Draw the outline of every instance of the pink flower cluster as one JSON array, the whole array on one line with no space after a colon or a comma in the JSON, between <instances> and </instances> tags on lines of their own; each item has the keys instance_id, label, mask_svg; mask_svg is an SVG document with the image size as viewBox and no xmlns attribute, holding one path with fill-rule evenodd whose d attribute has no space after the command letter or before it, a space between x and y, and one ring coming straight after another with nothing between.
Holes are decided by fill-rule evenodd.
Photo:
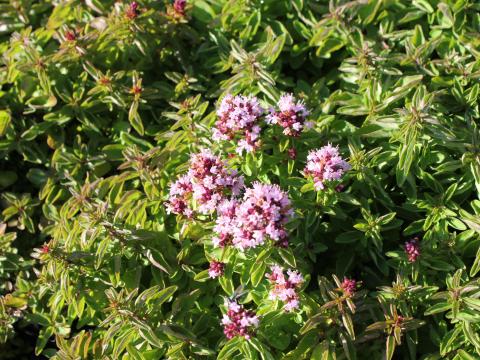
<instances>
[{"instance_id":1,"label":"pink flower cluster","mask_svg":"<svg viewBox=\"0 0 480 360\"><path fill-rule=\"evenodd\" d=\"M215 226L214 230L217 234L212 240L214 246L222 248L232 244L233 240L233 235L235 231L237 224L236 212L239 205L239 201L233 199L223 201L218 207L217 210L217 217Z\"/></svg>"},{"instance_id":2,"label":"pink flower cluster","mask_svg":"<svg viewBox=\"0 0 480 360\"><path fill-rule=\"evenodd\" d=\"M277 265L271 266L271 274L267 274L267 277L273 286L269 294L271 300L280 300L285 303L284 308L287 312L291 311L299 307L299 297L297 293L297 289L304 281L302 275L296 271L292 270L287 270L288 279L284 274L283 269Z\"/></svg>"},{"instance_id":3,"label":"pink flower cluster","mask_svg":"<svg viewBox=\"0 0 480 360\"><path fill-rule=\"evenodd\" d=\"M356 280L347 278L345 277L341 285L341 289L345 292L346 295L351 296L355 293L357 284Z\"/></svg>"},{"instance_id":4,"label":"pink flower cluster","mask_svg":"<svg viewBox=\"0 0 480 360\"><path fill-rule=\"evenodd\" d=\"M224 328L224 333L227 339L231 339L236 336L242 336L248 339L252 336L256 327L258 327L259 320L255 313L249 310L245 310L243 306L234 301L230 301L226 303L227 307L227 313L223 315L222 324Z\"/></svg>"},{"instance_id":5,"label":"pink flower cluster","mask_svg":"<svg viewBox=\"0 0 480 360\"><path fill-rule=\"evenodd\" d=\"M405 244L404 248L408 258L408 261L411 263L415 262L420 255L420 246L417 236L409 241L405 242Z\"/></svg>"},{"instance_id":6,"label":"pink flower cluster","mask_svg":"<svg viewBox=\"0 0 480 360\"><path fill-rule=\"evenodd\" d=\"M210 278L216 278L222 276L224 273L225 264L221 262L217 261L212 261L210 264L208 272Z\"/></svg>"},{"instance_id":7,"label":"pink flower cluster","mask_svg":"<svg viewBox=\"0 0 480 360\"><path fill-rule=\"evenodd\" d=\"M229 195L237 196L244 187L244 182L243 177L238 175L236 171L228 169L227 164L208 150L202 150L200 153L191 155L190 162L190 168L187 174L180 177L171 185L170 190L169 199L166 204L167 212L192 217L194 212L191 203L194 202L199 213L208 214L214 211L218 205Z\"/></svg>"},{"instance_id":8,"label":"pink flower cluster","mask_svg":"<svg viewBox=\"0 0 480 360\"><path fill-rule=\"evenodd\" d=\"M334 147L329 144L319 149L310 151L307 158L307 163L304 172L305 176L309 176L313 178L315 188L317 191L325 189L325 182L341 179L344 173L352 167L340 156L338 147Z\"/></svg>"},{"instance_id":9,"label":"pink flower cluster","mask_svg":"<svg viewBox=\"0 0 480 360\"><path fill-rule=\"evenodd\" d=\"M269 114L266 118L267 123L280 125L284 129L282 134L289 136L297 137L304 129L312 126L313 125L305 120L309 113L304 104L300 101L296 101L292 94L283 94L280 98L277 104L278 110L271 109Z\"/></svg>"},{"instance_id":10,"label":"pink flower cluster","mask_svg":"<svg viewBox=\"0 0 480 360\"><path fill-rule=\"evenodd\" d=\"M214 231L218 234L213 240L214 245L222 247L231 244L242 251L249 248L253 248L263 244L267 238L272 240L280 246L288 246L287 232L285 226L293 215L293 209L286 193L281 190L278 185L272 185L255 182L251 188L246 189L245 193L241 201L233 200L226 201L219 206L218 211L218 216Z\"/></svg>"},{"instance_id":11,"label":"pink flower cluster","mask_svg":"<svg viewBox=\"0 0 480 360\"><path fill-rule=\"evenodd\" d=\"M253 97L226 95L222 100L217 111L218 119L213 130L213 139L217 141L222 140L233 140L236 136L240 137L237 147L237 151L240 155L244 150L247 152L253 152L260 145L259 137L261 129L258 123L261 115L264 113L264 109L260 106L257 98Z\"/></svg>"}]
</instances>

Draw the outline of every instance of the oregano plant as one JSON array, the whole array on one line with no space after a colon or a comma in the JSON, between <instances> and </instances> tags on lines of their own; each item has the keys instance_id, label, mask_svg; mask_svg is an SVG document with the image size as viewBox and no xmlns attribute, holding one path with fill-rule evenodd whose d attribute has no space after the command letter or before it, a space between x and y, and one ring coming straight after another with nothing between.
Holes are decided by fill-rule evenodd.
<instances>
[{"instance_id":1,"label":"oregano plant","mask_svg":"<svg viewBox=\"0 0 480 360\"><path fill-rule=\"evenodd\" d=\"M0 4L0 211L0 358L99 359L260 359L264 360L333 359L437 359L470 360L480 358L480 171L479 150L480 4L473 0L356 1L340 0L68 0L10 1Z\"/></svg>"}]
</instances>

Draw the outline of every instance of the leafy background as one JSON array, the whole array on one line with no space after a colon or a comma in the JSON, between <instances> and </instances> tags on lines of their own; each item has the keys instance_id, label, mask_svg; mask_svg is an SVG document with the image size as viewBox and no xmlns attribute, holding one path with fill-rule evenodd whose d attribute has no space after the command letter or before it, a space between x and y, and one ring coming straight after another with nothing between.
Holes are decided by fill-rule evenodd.
<instances>
[{"instance_id":1,"label":"leafy background","mask_svg":"<svg viewBox=\"0 0 480 360\"><path fill-rule=\"evenodd\" d=\"M0 2L1 69L0 74L0 140L2 205L0 248L0 334L2 359L44 357L59 359L195 359L199 358L326 359L344 358L479 359L480 285L479 281L480 181L478 111L480 64L480 6L475 0L414 1L189 0L182 15L167 1L138 1L138 15L128 17L130 3L119 1L54 1L4 0ZM167 215L164 208L169 183L186 170L189 154L207 147L227 158L235 145L211 142L217 100L227 93L256 95L266 107L273 106L283 92L292 92L307 104L315 127L292 141L272 126L264 130L262 150L253 156L235 156L229 160L251 182L277 183L290 195L296 210L288 250L257 249L243 254L231 252L226 273L219 281L205 278L208 261L215 253L210 244L212 222L198 223ZM329 143L337 145L353 167L344 180L345 190L315 193L301 174L308 151ZM263 273L272 262L299 269L307 278L298 312L286 313L268 299L268 285ZM242 300L261 316L256 338L225 340L220 323L223 300L241 284L249 291ZM361 282L350 310L334 289L345 275ZM402 244L416 235L421 241L421 257L413 264L407 261ZM296 160L289 159L287 149L297 149Z\"/></svg>"}]
</instances>

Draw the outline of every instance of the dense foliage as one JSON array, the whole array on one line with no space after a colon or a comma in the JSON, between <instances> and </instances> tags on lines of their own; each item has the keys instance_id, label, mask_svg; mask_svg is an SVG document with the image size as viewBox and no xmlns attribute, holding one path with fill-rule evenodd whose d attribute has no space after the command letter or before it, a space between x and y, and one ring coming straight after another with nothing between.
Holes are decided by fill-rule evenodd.
<instances>
[{"instance_id":1,"label":"dense foliage","mask_svg":"<svg viewBox=\"0 0 480 360\"><path fill-rule=\"evenodd\" d=\"M474 0L330 0L147 0L135 2L106 0L1 0L0 5L0 138L2 211L0 225L0 359L42 356L55 359L392 359L480 359L480 141L478 96L480 92L480 4Z\"/></svg>"}]
</instances>

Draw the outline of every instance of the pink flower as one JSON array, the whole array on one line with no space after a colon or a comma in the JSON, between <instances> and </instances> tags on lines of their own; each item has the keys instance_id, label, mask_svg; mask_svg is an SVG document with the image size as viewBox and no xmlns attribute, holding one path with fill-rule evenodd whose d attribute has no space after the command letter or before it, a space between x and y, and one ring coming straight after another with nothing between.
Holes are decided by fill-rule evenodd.
<instances>
[{"instance_id":1,"label":"pink flower","mask_svg":"<svg viewBox=\"0 0 480 360\"><path fill-rule=\"evenodd\" d=\"M266 239L270 239L280 246L288 246L288 240L285 225L293 216L293 212L290 201L285 193L276 185L268 185L255 182L252 187L247 189L242 200L230 200L222 202L217 209L218 216L214 230L217 234L213 239L214 246L224 247L231 244L241 250L255 247L263 244Z\"/></svg>"},{"instance_id":2,"label":"pink flower","mask_svg":"<svg viewBox=\"0 0 480 360\"><path fill-rule=\"evenodd\" d=\"M298 137L304 129L312 126L311 122L306 122L306 118L309 114L309 113L304 104L300 101L296 101L292 94L283 94L277 104L278 110L271 109L269 114L266 119L267 123L272 124L277 124L284 128L283 133L288 136Z\"/></svg>"},{"instance_id":3,"label":"pink flower","mask_svg":"<svg viewBox=\"0 0 480 360\"><path fill-rule=\"evenodd\" d=\"M212 278L216 278L222 276L224 273L225 264L221 262L217 261L212 261L210 264L208 272L211 279Z\"/></svg>"},{"instance_id":4,"label":"pink flower","mask_svg":"<svg viewBox=\"0 0 480 360\"><path fill-rule=\"evenodd\" d=\"M287 270L288 277L285 276L282 268L277 265L271 266L271 274L267 274L267 277L273 286L270 291L269 296L272 300L280 300L285 303L284 307L285 311L289 312L299 307L299 298L297 291L300 286L304 281L302 275L296 271L292 270Z\"/></svg>"},{"instance_id":5,"label":"pink flower","mask_svg":"<svg viewBox=\"0 0 480 360\"><path fill-rule=\"evenodd\" d=\"M214 229L217 234L212 240L214 247L224 247L232 243L233 235L234 230L236 226L236 210L238 206L238 201L232 199L223 201L217 208L217 215L218 215Z\"/></svg>"},{"instance_id":6,"label":"pink flower","mask_svg":"<svg viewBox=\"0 0 480 360\"><path fill-rule=\"evenodd\" d=\"M192 185L190 179L187 175L185 175L178 178L170 187L170 194L168 202L166 203L166 207L167 213L172 213L186 216L187 217L192 217L193 211L189 208L188 199L193 190Z\"/></svg>"},{"instance_id":7,"label":"pink flower","mask_svg":"<svg viewBox=\"0 0 480 360\"><path fill-rule=\"evenodd\" d=\"M408 261L411 263L415 262L420 255L420 245L417 236L409 241L405 242L404 248L408 258Z\"/></svg>"},{"instance_id":8,"label":"pink flower","mask_svg":"<svg viewBox=\"0 0 480 360\"><path fill-rule=\"evenodd\" d=\"M334 147L329 144L319 149L310 151L310 152L307 158L307 163L304 172L305 176L314 178L313 179L316 191L325 189L325 182L337 180L340 180L344 173L352 167L339 155L338 147Z\"/></svg>"},{"instance_id":9,"label":"pink flower","mask_svg":"<svg viewBox=\"0 0 480 360\"><path fill-rule=\"evenodd\" d=\"M223 98L217 111L218 119L213 130L213 139L217 141L226 140L232 140L238 137L237 146L237 151L240 155L244 150L247 152L252 152L258 148L260 144L259 137L261 129L258 124L260 116L264 113L264 109L259 104L257 98L253 97L237 96L233 96L229 94Z\"/></svg>"},{"instance_id":10,"label":"pink flower","mask_svg":"<svg viewBox=\"0 0 480 360\"><path fill-rule=\"evenodd\" d=\"M186 0L175 0L173 6L173 8L176 14L180 16L184 16L185 14Z\"/></svg>"},{"instance_id":11,"label":"pink flower","mask_svg":"<svg viewBox=\"0 0 480 360\"><path fill-rule=\"evenodd\" d=\"M67 30L65 33L65 40L68 41L75 41L77 37L76 38L76 34L75 31L71 30Z\"/></svg>"},{"instance_id":12,"label":"pink flower","mask_svg":"<svg viewBox=\"0 0 480 360\"><path fill-rule=\"evenodd\" d=\"M213 212L221 202L229 196L235 196L239 194L244 186L244 182L243 177L238 175L237 171L229 169L226 163L213 154L208 150L202 150L200 153L191 155L190 162L190 168L187 174L182 176L175 182L171 185L170 190L169 199L166 204L167 212L184 215L190 217L193 215L193 203L197 204L197 211L202 214L208 214Z\"/></svg>"},{"instance_id":13,"label":"pink flower","mask_svg":"<svg viewBox=\"0 0 480 360\"><path fill-rule=\"evenodd\" d=\"M128 5L126 10L125 13L126 17L131 20L135 19L138 15L139 11L138 10L138 3L135 1L134 1Z\"/></svg>"},{"instance_id":14,"label":"pink flower","mask_svg":"<svg viewBox=\"0 0 480 360\"><path fill-rule=\"evenodd\" d=\"M224 328L224 333L227 339L231 339L236 336L242 336L248 339L253 335L256 327L258 327L259 322L258 318L253 311L245 310L243 306L238 304L234 301L226 301L227 313L225 313L221 322Z\"/></svg>"},{"instance_id":15,"label":"pink flower","mask_svg":"<svg viewBox=\"0 0 480 360\"><path fill-rule=\"evenodd\" d=\"M355 293L357 284L356 280L347 278L345 277L341 285L341 289L345 292L346 295L351 296Z\"/></svg>"},{"instance_id":16,"label":"pink flower","mask_svg":"<svg viewBox=\"0 0 480 360\"><path fill-rule=\"evenodd\" d=\"M288 155L291 160L295 160L297 156L297 150L294 148L289 148L287 151Z\"/></svg>"},{"instance_id":17,"label":"pink flower","mask_svg":"<svg viewBox=\"0 0 480 360\"><path fill-rule=\"evenodd\" d=\"M229 225L227 228L223 228L223 234L228 234L231 238L232 244L238 249L243 250L264 244L266 239L270 239L280 246L288 246L287 231L284 225L293 217L293 212L290 201L285 193L276 185L262 184L256 181L251 188L246 189L244 196L241 202L237 203L235 209L228 214L233 216L227 218ZM221 223L225 224L225 219L221 218Z\"/></svg>"}]
</instances>

